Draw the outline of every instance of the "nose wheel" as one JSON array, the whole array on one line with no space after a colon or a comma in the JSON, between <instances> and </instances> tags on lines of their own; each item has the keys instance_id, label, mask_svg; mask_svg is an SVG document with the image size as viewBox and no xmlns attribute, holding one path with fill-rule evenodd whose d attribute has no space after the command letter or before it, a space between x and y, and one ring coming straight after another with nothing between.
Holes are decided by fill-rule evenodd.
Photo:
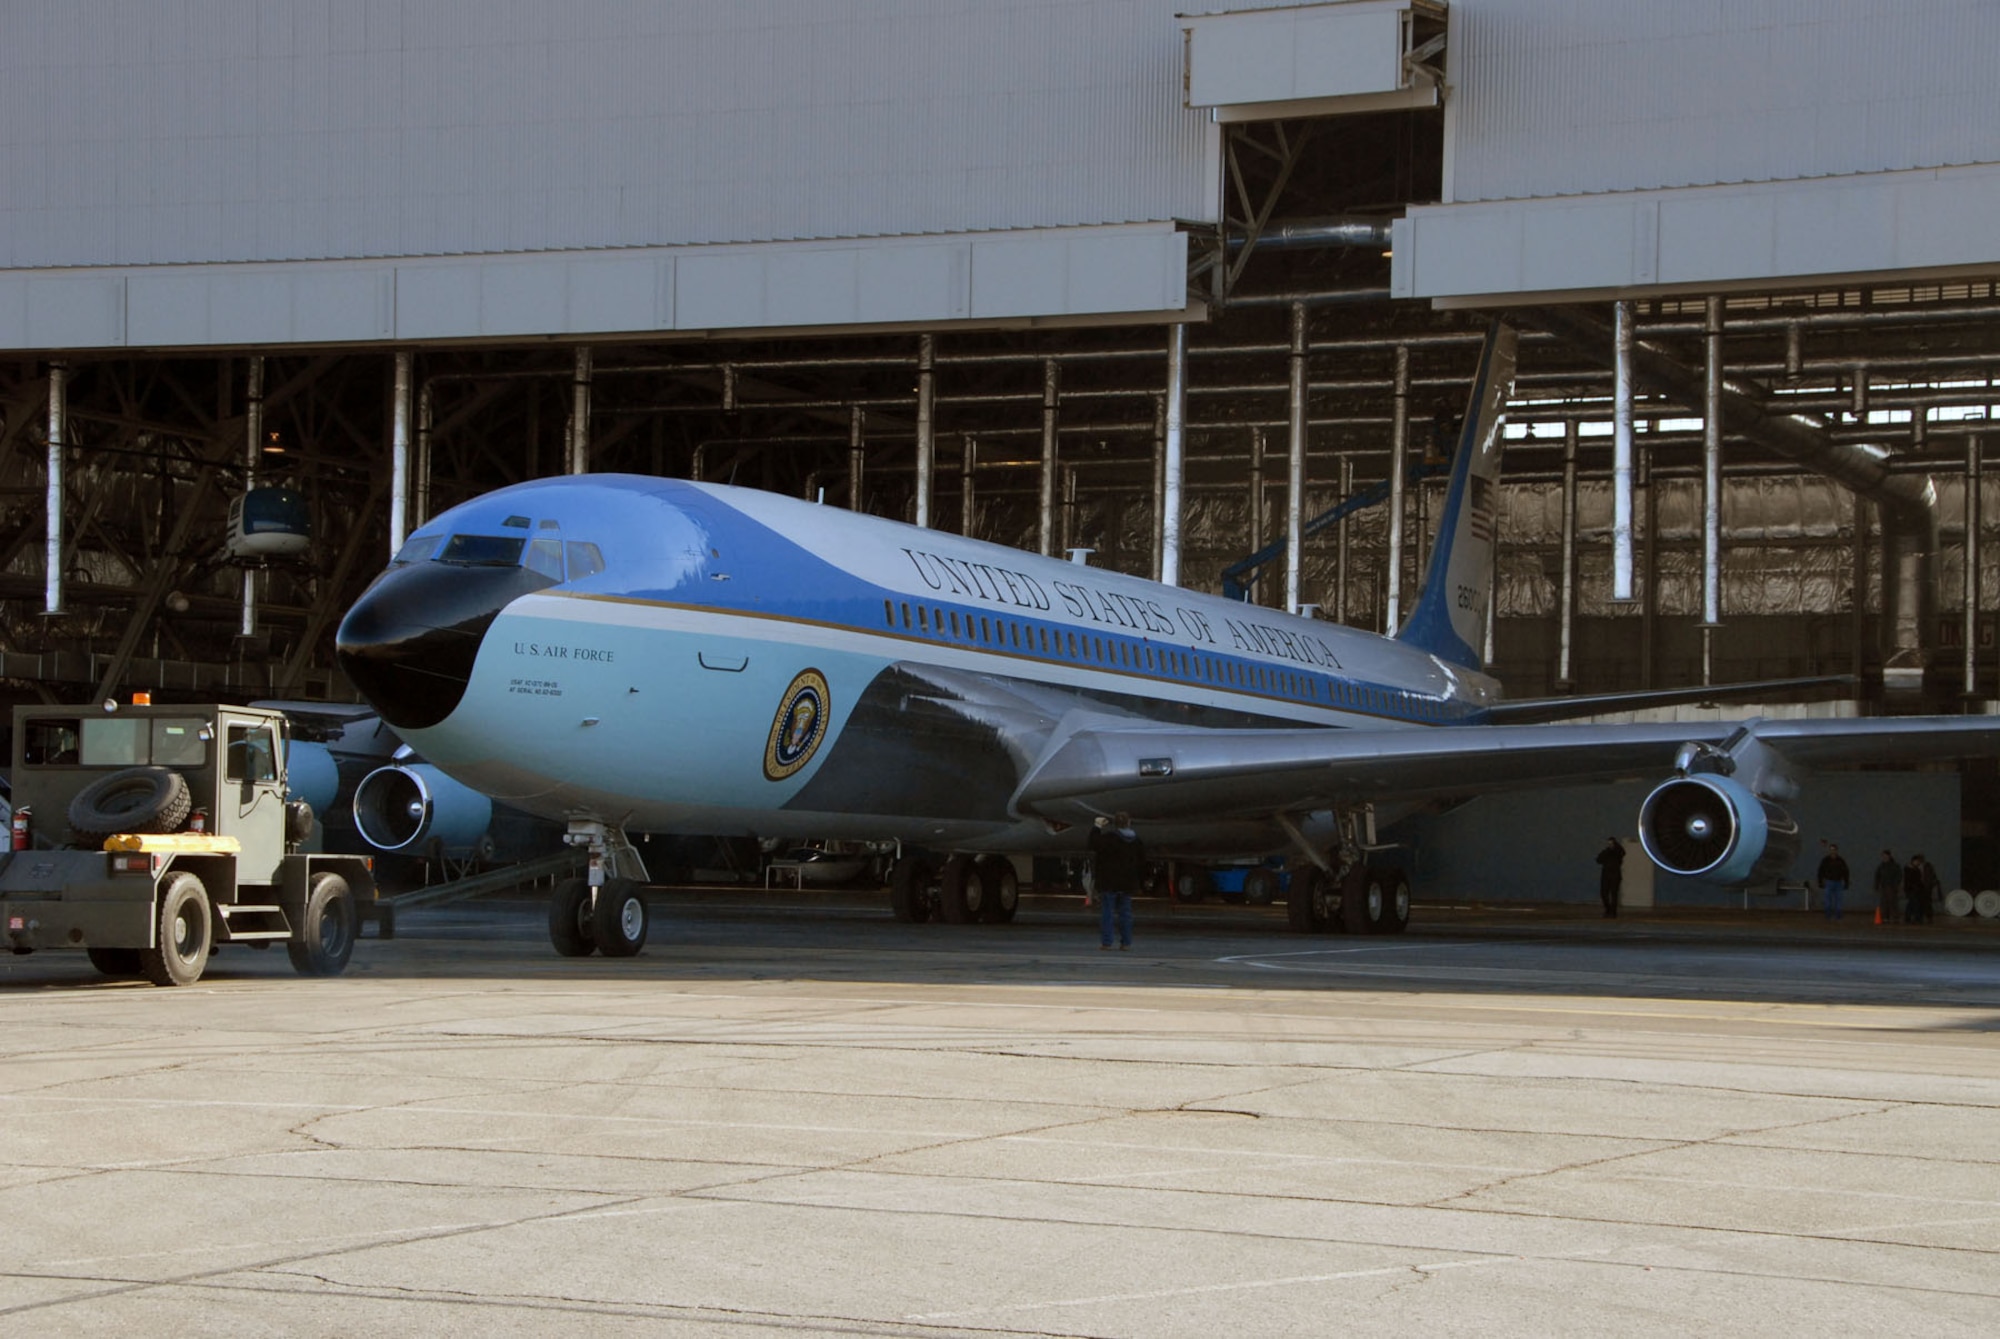
<instances>
[{"instance_id":1,"label":"nose wheel","mask_svg":"<svg viewBox=\"0 0 2000 1339\"><path fill-rule=\"evenodd\" d=\"M644 947L651 919L643 891L650 880L642 860L619 827L594 820L573 819L565 839L568 845L586 847L589 855L589 877L572 877L559 882L550 900L548 916L550 940L557 953L565 957L586 957L596 953L608 958L633 957Z\"/></svg>"}]
</instances>

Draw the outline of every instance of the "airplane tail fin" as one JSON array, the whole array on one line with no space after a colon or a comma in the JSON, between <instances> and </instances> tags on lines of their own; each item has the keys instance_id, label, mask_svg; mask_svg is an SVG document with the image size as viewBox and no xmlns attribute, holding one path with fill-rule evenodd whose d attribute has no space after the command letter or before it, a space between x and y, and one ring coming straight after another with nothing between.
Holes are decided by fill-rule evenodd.
<instances>
[{"instance_id":1,"label":"airplane tail fin","mask_svg":"<svg viewBox=\"0 0 2000 1339\"><path fill-rule=\"evenodd\" d=\"M1452 467L1437 536L1420 596L1396 638L1454 664L1473 669L1481 668L1486 610L1490 592L1498 503L1498 482L1503 446L1501 425L1515 373L1517 335L1513 327L1496 320L1487 333Z\"/></svg>"}]
</instances>

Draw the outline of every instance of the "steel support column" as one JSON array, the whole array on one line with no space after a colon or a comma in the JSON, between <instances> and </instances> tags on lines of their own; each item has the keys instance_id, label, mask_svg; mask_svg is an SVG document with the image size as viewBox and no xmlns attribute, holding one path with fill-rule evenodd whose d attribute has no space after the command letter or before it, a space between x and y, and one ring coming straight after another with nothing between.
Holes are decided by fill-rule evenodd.
<instances>
[{"instance_id":1,"label":"steel support column","mask_svg":"<svg viewBox=\"0 0 2000 1339\"><path fill-rule=\"evenodd\" d=\"M432 465L432 434L434 423L434 391L430 380L426 379L417 394L412 496L412 529L421 528L429 520Z\"/></svg>"},{"instance_id":2,"label":"steel support column","mask_svg":"<svg viewBox=\"0 0 2000 1339\"><path fill-rule=\"evenodd\" d=\"M918 397L916 427L916 472L913 522L920 527L930 527L935 450L934 429L934 379L935 337L927 334L919 337L918 368Z\"/></svg>"},{"instance_id":3,"label":"steel support column","mask_svg":"<svg viewBox=\"0 0 2000 1339\"><path fill-rule=\"evenodd\" d=\"M410 449L412 407L411 402L413 355L410 351L399 351L394 355L393 372L389 545L391 558L401 549L406 538L409 495Z\"/></svg>"},{"instance_id":4,"label":"steel support column","mask_svg":"<svg viewBox=\"0 0 2000 1339\"><path fill-rule=\"evenodd\" d=\"M1059 365L1051 357L1043 362L1043 411L1039 484L1038 551L1044 556L1053 556L1055 540L1055 503L1057 480Z\"/></svg>"},{"instance_id":5,"label":"steel support column","mask_svg":"<svg viewBox=\"0 0 2000 1339\"><path fill-rule=\"evenodd\" d=\"M1722 485L1721 468L1723 437L1723 299L1711 295L1705 304L1705 379L1702 476L1702 685L1713 684L1713 637L1720 620L1720 561Z\"/></svg>"},{"instance_id":6,"label":"steel support column","mask_svg":"<svg viewBox=\"0 0 2000 1339\"><path fill-rule=\"evenodd\" d=\"M63 557L63 516L65 497L65 474L68 365L53 361L49 366L47 433L45 589L45 614L64 613Z\"/></svg>"},{"instance_id":7,"label":"steel support column","mask_svg":"<svg viewBox=\"0 0 2000 1339\"><path fill-rule=\"evenodd\" d=\"M1388 525L1387 587L1382 633L1393 635L1401 620L1407 490L1409 358L1408 346L1398 345L1394 356Z\"/></svg>"},{"instance_id":8,"label":"steel support column","mask_svg":"<svg viewBox=\"0 0 2000 1339\"><path fill-rule=\"evenodd\" d=\"M1633 315L1630 301L1619 301L1614 304L1613 342L1614 362L1613 411L1613 522L1612 527L1613 601L1631 601L1634 597L1633 525L1633 479L1634 457L1633 424L1634 373L1633 368Z\"/></svg>"},{"instance_id":9,"label":"steel support column","mask_svg":"<svg viewBox=\"0 0 2000 1339\"><path fill-rule=\"evenodd\" d=\"M1305 518L1304 494L1308 445L1307 408L1307 321L1304 303L1293 303L1290 311L1291 324L1288 459L1287 463L1285 595L1284 607L1287 612L1296 612L1302 600L1303 534Z\"/></svg>"},{"instance_id":10,"label":"steel support column","mask_svg":"<svg viewBox=\"0 0 2000 1339\"><path fill-rule=\"evenodd\" d=\"M260 355L247 358L247 387L244 456L244 486L246 512L248 505L248 494L256 488L258 467L262 460L264 360ZM241 601L240 634L246 638L257 634L258 572L247 565L241 573Z\"/></svg>"},{"instance_id":11,"label":"steel support column","mask_svg":"<svg viewBox=\"0 0 2000 1339\"><path fill-rule=\"evenodd\" d=\"M864 492L865 442L865 409L859 405L853 405L850 410L848 489L848 510L859 513L863 508Z\"/></svg>"},{"instance_id":12,"label":"steel support column","mask_svg":"<svg viewBox=\"0 0 2000 1339\"><path fill-rule=\"evenodd\" d=\"M1161 582L1168 585L1179 586L1182 535L1185 446L1187 331L1185 323L1169 326L1167 352L1166 419L1163 457Z\"/></svg>"},{"instance_id":13,"label":"steel support column","mask_svg":"<svg viewBox=\"0 0 2000 1339\"><path fill-rule=\"evenodd\" d=\"M1156 393L1153 397L1154 411L1152 463L1151 530L1152 575L1156 581L1160 579L1164 554L1164 512L1166 412L1164 395Z\"/></svg>"},{"instance_id":14,"label":"steel support column","mask_svg":"<svg viewBox=\"0 0 2000 1339\"><path fill-rule=\"evenodd\" d=\"M961 534L967 537L975 537L976 526L975 495L975 473L977 465L977 439L973 434L967 433L962 435L960 472Z\"/></svg>"},{"instance_id":15,"label":"steel support column","mask_svg":"<svg viewBox=\"0 0 2000 1339\"><path fill-rule=\"evenodd\" d=\"M1964 583L1963 644L1964 692L1967 698L1976 697L1978 689L1977 637L1981 579L1980 558L1981 499L1983 467L1983 436L1975 433L1966 437L1965 495L1963 505L1964 545Z\"/></svg>"},{"instance_id":16,"label":"steel support column","mask_svg":"<svg viewBox=\"0 0 2000 1339\"><path fill-rule=\"evenodd\" d=\"M587 345L575 349L572 384L572 402L566 473L581 474L588 472L590 464L590 432L592 353Z\"/></svg>"},{"instance_id":17,"label":"steel support column","mask_svg":"<svg viewBox=\"0 0 2000 1339\"><path fill-rule=\"evenodd\" d=\"M1349 591L1351 543L1350 518L1344 514L1337 523L1335 618L1338 623L1346 624L1349 616ZM1354 465L1351 456L1342 455L1339 461L1338 484L1340 500L1344 502L1353 493Z\"/></svg>"},{"instance_id":18,"label":"steel support column","mask_svg":"<svg viewBox=\"0 0 2000 1339\"><path fill-rule=\"evenodd\" d=\"M1579 425L1573 418L1565 423L1561 529L1561 569L1559 595L1558 652L1556 691L1565 693L1574 691L1573 644L1577 566L1577 498Z\"/></svg>"},{"instance_id":19,"label":"steel support column","mask_svg":"<svg viewBox=\"0 0 2000 1339\"><path fill-rule=\"evenodd\" d=\"M1265 543L1265 495L1264 460L1266 449L1264 429L1260 424L1252 427L1250 437L1248 508L1249 546L1252 552L1261 550Z\"/></svg>"}]
</instances>

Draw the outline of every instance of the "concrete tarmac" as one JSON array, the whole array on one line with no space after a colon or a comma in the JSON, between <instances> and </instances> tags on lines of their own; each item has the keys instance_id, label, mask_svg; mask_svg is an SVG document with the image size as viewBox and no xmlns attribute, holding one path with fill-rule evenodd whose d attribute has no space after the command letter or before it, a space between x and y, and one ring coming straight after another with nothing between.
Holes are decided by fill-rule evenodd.
<instances>
[{"instance_id":1,"label":"concrete tarmac","mask_svg":"<svg viewBox=\"0 0 2000 1339\"><path fill-rule=\"evenodd\" d=\"M282 954L231 948L188 990L104 981L75 953L0 960L0 1334L1213 1335L1995 1333L2000 1321L2000 935L1784 918L1432 912L1401 939L1286 936L1282 911L1141 903L1134 951L1104 953L1075 901L1031 900L1011 927L898 926L874 897L661 894L646 952L630 961L555 958L538 904L497 903L406 915L394 941L362 940L346 977L295 978Z\"/></svg>"}]
</instances>

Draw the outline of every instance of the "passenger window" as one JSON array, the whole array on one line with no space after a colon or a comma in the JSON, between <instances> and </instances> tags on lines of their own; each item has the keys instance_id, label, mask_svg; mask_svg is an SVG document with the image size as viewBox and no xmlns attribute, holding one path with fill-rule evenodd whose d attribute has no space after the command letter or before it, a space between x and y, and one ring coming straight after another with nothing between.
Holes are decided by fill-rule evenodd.
<instances>
[{"instance_id":1,"label":"passenger window","mask_svg":"<svg viewBox=\"0 0 2000 1339\"><path fill-rule=\"evenodd\" d=\"M980 632L980 640L983 642L991 642L989 619L985 616L981 616L979 620Z\"/></svg>"},{"instance_id":2,"label":"passenger window","mask_svg":"<svg viewBox=\"0 0 2000 1339\"><path fill-rule=\"evenodd\" d=\"M911 617L910 606L905 602L900 605L901 619L902 626L906 631L911 627Z\"/></svg>"},{"instance_id":3,"label":"passenger window","mask_svg":"<svg viewBox=\"0 0 2000 1339\"><path fill-rule=\"evenodd\" d=\"M950 612L950 624L952 636L957 639L960 635L960 626L958 613L955 610Z\"/></svg>"},{"instance_id":4,"label":"passenger window","mask_svg":"<svg viewBox=\"0 0 2000 1339\"><path fill-rule=\"evenodd\" d=\"M1010 641L1013 648L1019 649L1021 645L1020 630L1020 625L1009 622L1008 627Z\"/></svg>"},{"instance_id":5,"label":"passenger window","mask_svg":"<svg viewBox=\"0 0 2000 1339\"><path fill-rule=\"evenodd\" d=\"M227 756L225 776L228 781L269 782L276 779L275 750L272 732L269 726L229 725L227 736Z\"/></svg>"},{"instance_id":6,"label":"passenger window","mask_svg":"<svg viewBox=\"0 0 2000 1339\"><path fill-rule=\"evenodd\" d=\"M929 622L926 608L920 605L917 610L919 630L927 635L929 631Z\"/></svg>"},{"instance_id":7,"label":"passenger window","mask_svg":"<svg viewBox=\"0 0 2000 1339\"><path fill-rule=\"evenodd\" d=\"M26 724L23 745L23 761L28 766L73 765L79 761L80 723L78 719L44 719L30 719Z\"/></svg>"},{"instance_id":8,"label":"passenger window","mask_svg":"<svg viewBox=\"0 0 2000 1339\"><path fill-rule=\"evenodd\" d=\"M152 764L167 766L200 766L206 761L206 742L201 736L202 722L194 719L161 719L152 721L151 758Z\"/></svg>"},{"instance_id":9,"label":"passenger window","mask_svg":"<svg viewBox=\"0 0 2000 1339\"><path fill-rule=\"evenodd\" d=\"M599 546L591 542L571 541L566 544L569 580L576 581L603 572L605 565Z\"/></svg>"},{"instance_id":10,"label":"passenger window","mask_svg":"<svg viewBox=\"0 0 2000 1339\"><path fill-rule=\"evenodd\" d=\"M564 573L561 541L549 538L537 538L529 545L524 567L549 577L556 582L562 582Z\"/></svg>"},{"instance_id":11,"label":"passenger window","mask_svg":"<svg viewBox=\"0 0 2000 1339\"><path fill-rule=\"evenodd\" d=\"M892 628L895 626L895 616L892 602L886 599L884 600L885 626Z\"/></svg>"},{"instance_id":12,"label":"passenger window","mask_svg":"<svg viewBox=\"0 0 2000 1339\"><path fill-rule=\"evenodd\" d=\"M80 761L87 766L128 766L145 763L149 734L147 720L136 717L108 717L84 720Z\"/></svg>"}]
</instances>

